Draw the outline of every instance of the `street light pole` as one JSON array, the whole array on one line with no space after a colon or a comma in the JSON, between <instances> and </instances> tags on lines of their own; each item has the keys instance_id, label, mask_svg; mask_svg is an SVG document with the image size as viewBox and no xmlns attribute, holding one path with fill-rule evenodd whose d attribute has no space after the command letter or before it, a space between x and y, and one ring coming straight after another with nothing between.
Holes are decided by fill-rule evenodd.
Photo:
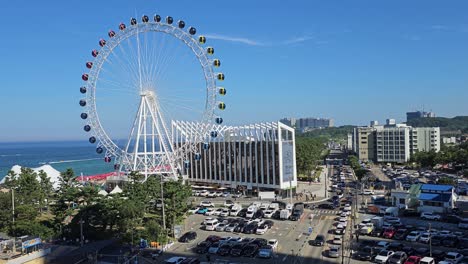
<instances>
[{"instance_id":1,"label":"street light pole","mask_svg":"<svg viewBox=\"0 0 468 264\"><path fill-rule=\"evenodd\" d=\"M80 223L79 221L80 225L80 245L82 248L84 243L83 238L83 221L81 217L80 219Z\"/></svg>"},{"instance_id":2,"label":"street light pole","mask_svg":"<svg viewBox=\"0 0 468 264\"><path fill-rule=\"evenodd\" d=\"M430 252L428 253L430 253L430 257L432 257L432 238L431 227L431 223L429 223L429 230L428 228L429 232L429 248Z\"/></svg>"},{"instance_id":3,"label":"street light pole","mask_svg":"<svg viewBox=\"0 0 468 264\"><path fill-rule=\"evenodd\" d=\"M290 204L293 204L292 197L292 177L291 176L289 177L290 181Z\"/></svg>"}]
</instances>

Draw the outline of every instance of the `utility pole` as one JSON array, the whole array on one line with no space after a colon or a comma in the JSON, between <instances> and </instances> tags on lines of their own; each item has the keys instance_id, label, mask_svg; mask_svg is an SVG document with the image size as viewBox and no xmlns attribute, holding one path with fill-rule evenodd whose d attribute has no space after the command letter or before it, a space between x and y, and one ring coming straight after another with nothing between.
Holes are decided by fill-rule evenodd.
<instances>
[{"instance_id":1,"label":"utility pole","mask_svg":"<svg viewBox=\"0 0 468 264\"><path fill-rule=\"evenodd\" d=\"M165 210L164 196L163 185L163 176L161 173L160 178L160 182L161 196L162 212L163 227L164 231L166 231L166 227Z\"/></svg>"},{"instance_id":2,"label":"utility pole","mask_svg":"<svg viewBox=\"0 0 468 264\"><path fill-rule=\"evenodd\" d=\"M429 232L429 248L430 252L428 253L430 253L430 257L432 257L432 238L431 227L431 223L429 223L429 230L428 228Z\"/></svg>"},{"instance_id":3,"label":"utility pole","mask_svg":"<svg viewBox=\"0 0 468 264\"><path fill-rule=\"evenodd\" d=\"M11 189L12 193L12 216L13 234L14 235L13 238L14 242L13 243L13 253L16 254L16 239L15 216L15 205L14 192L14 188Z\"/></svg>"},{"instance_id":4,"label":"utility pole","mask_svg":"<svg viewBox=\"0 0 468 264\"><path fill-rule=\"evenodd\" d=\"M83 225L84 221L82 219L81 217L79 222L80 224L80 244L82 248L84 244L83 229Z\"/></svg>"},{"instance_id":5,"label":"utility pole","mask_svg":"<svg viewBox=\"0 0 468 264\"><path fill-rule=\"evenodd\" d=\"M290 204L293 204L292 197L292 176L289 177L290 183Z\"/></svg>"}]
</instances>

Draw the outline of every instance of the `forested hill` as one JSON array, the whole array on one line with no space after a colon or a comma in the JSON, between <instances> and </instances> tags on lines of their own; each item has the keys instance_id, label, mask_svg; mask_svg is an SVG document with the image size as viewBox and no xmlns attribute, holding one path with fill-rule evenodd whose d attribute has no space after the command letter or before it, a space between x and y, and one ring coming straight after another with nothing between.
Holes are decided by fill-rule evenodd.
<instances>
[{"instance_id":1,"label":"forested hill","mask_svg":"<svg viewBox=\"0 0 468 264\"><path fill-rule=\"evenodd\" d=\"M463 133L468 133L468 116L458 116L451 118L440 117L430 118L420 118L408 121L406 124L415 127L440 127L442 131L455 131L459 130Z\"/></svg>"},{"instance_id":2,"label":"forested hill","mask_svg":"<svg viewBox=\"0 0 468 264\"><path fill-rule=\"evenodd\" d=\"M322 137L327 139L336 140L345 140L347 139L347 135L348 133L352 133L353 129L356 126L352 126L346 125L348 126L332 127L324 128L320 129L316 129L301 134L301 136L306 137Z\"/></svg>"}]
</instances>

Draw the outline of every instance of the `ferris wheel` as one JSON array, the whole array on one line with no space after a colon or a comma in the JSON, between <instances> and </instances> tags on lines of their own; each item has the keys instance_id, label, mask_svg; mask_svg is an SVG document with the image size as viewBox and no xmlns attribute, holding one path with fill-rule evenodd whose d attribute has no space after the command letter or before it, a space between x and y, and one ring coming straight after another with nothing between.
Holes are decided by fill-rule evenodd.
<instances>
[{"instance_id":1,"label":"ferris wheel","mask_svg":"<svg viewBox=\"0 0 468 264\"><path fill-rule=\"evenodd\" d=\"M200 160L202 151L208 151L210 138L219 136L217 131L213 130L214 124L223 124L223 119L219 113L227 107L220 97L226 95L226 89L217 85L226 78L223 72L214 71L221 66L220 60L214 57L214 47L206 46L206 36L196 35L197 31L194 27L187 27L183 20L176 21L168 15L164 20L160 15L149 16L143 15L140 21L132 17L129 24L120 23L118 29L108 31L108 39L100 39L98 43L100 47L91 51L92 59L86 63L87 72L82 75L83 84L79 92L85 96L78 103L84 108L81 117L86 123L83 128L89 135L89 142L96 145L96 152L104 155L104 162L114 162L114 169L123 172L138 171L146 177L156 174L168 177L179 177L183 169L190 168L190 160ZM172 125L175 120L185 120L198 123L197 129L191 133L182 134L174 132Z\"/></svg>"}]
</instances>

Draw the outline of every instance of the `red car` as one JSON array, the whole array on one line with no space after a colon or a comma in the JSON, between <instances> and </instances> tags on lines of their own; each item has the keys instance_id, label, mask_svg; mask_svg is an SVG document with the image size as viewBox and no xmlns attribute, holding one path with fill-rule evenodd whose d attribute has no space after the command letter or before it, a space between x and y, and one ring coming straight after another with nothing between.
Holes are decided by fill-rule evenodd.
<instances>
[{"instance_id":1,"label":"red car","mask_svg":"<svg viewBox=\"0 0 468 264\"><path fill-rule=\"evenodd\" d=\"M390 239L393 238L393 237L396 232L397 231L393 228L389 228L385 229L385 230L383 234L383 237L386 238Z\"/></svg>"},{"instance_id":2,"label":"red car","mask_svg":"<svg viewBox=\"0 0 468 264\"><path fill-rule=\"evenodd\" d=\"M411 256L403 263L406 264L419 264L422 258L419 256Z\"/></svg>"}]
</instances>

